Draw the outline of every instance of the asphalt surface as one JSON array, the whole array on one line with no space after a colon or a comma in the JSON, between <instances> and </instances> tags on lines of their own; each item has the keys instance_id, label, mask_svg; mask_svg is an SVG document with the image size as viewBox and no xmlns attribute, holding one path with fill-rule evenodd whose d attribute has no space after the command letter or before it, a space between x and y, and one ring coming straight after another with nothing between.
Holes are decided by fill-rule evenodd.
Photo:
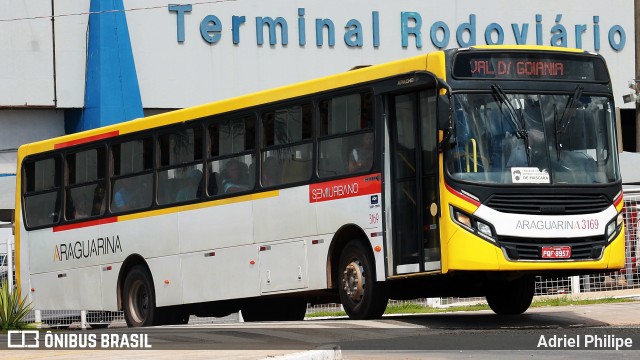
<instances>
[{"instance_id":1,"label":"asphalt surface","mask_svg":"<svg viewBox=\"0 0 640 360\"><path fill-rule=\"evenodd\" d=\"M386 316L376 321L355 321L344 319L316 319L297 322L286 322L191 325L149 328L144 330L153 348L147 350L7 350L6 336L0 338L0 359L141 359L184 359L306 359L317 360L344 359L413 359L432 358L445 359L458 358L515 359L536 357L572 359L640 358L640 290L628 292L627 296L638 301L590 305L532 308L520 316L497 316L489 311L400 315ZM545 344L551 340L579 338L583 341L593 338L601 340L600 346L572 348ZM140 329L108 329L107 334L125 334L140 333ZM634 344L630 347L622 346L616 351L614 342L628 340ZM99 335L105 331L86 331L79 333Z\"/></svg>"}]
</instances>

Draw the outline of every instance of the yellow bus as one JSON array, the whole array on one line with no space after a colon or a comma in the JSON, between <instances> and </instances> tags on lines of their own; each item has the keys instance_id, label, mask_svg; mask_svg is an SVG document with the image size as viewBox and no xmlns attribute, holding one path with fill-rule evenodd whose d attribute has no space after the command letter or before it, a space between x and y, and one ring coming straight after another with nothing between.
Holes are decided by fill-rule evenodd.
<instances>
[{"instance_id":1,"label":"yellow bus","mask_svg":"<svg viewBox=\"0 0 640 360\"><path fill-rule=\"evenodd\" d=\"M303 319L308 303L340 302L351 319L380 318L389 300L437 296L484 296L496 314L518 314L527 310L533 298L535 275L574 275L622 268L624 261L623 205L616 139L614 103L608 70L602 56L575 49L527 46L490 46L440 51L251 94L26 145L19 148L15 223L18 284L38 309L123 310L128 326L186 323L190 315L220 316L241 310L245 321Z\"/></svg>"}]
</instances>

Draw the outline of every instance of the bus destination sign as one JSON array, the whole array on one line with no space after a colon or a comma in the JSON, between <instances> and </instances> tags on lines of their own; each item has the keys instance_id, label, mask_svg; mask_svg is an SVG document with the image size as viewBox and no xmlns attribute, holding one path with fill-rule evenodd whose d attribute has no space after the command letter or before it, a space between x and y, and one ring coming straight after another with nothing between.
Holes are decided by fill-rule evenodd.
<instances>
[{"instance_id":1,"label":"bus destination sign","mask_svg":"<svg viewBox=\"0 0 640 360\"><path fill-rule=\"evenodd\" d=\"M472 76L478 76L482 77L493 76L520 77L560 77L564 76L565 70L564 62L548 60L528 61L498 60L493 63L488 60L471 59L470 65Z\"/></svg>"},{"instance_id":2,"label":"bus destination sign","mask_svg":"<svg viewBox=\"0 0 640 360\"><path fill-rule=\"evenodd\" d=\"M457 78L488 79L537 80L598 81L608 81L608 76L603 62L598 58L565 54L497 53L462 53L457 55L454 61L453 75Z\"/></svg>"}]
</instances>

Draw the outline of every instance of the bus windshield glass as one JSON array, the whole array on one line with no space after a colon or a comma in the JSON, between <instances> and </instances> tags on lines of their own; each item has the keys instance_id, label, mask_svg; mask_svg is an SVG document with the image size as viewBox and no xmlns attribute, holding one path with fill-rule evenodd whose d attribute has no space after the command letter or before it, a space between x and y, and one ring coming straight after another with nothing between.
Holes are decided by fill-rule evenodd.
<instances>
[{"instance_id":1,"label":"bus windshield glass","mask_svg":"<svg viewBox=\"0 0 640 360\"><path fill-rule=\"evenodd\" d=\"M453 143L446 155L447 172L455 179L472 182L500 184L599 184L611 183L620 180L615 140L613 104L608 97L582 95L582 88L578 86L572 94L521 94L505 93L499 85L493 85L492 93L478 94L454 94L454 114L455 122Z\"/></svg>"}]
</instances>

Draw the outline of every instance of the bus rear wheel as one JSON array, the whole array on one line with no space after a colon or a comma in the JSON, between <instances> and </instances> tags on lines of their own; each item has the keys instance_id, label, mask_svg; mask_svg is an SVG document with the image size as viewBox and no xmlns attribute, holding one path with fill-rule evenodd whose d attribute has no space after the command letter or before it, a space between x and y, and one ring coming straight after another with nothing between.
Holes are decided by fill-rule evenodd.
<instances>
[{"instance_id":1,"label":"bus rear wheel","mask_svg":"<svg viewBox=\"0 0 640 360\"><path fill-rule=\"evenodd\" d=\"M123 287L123 306L125 321L129 327L139 327L157 325L159 315L156 307L155 292L151 276L148 270L142 266L135 266L130 270L125 279Z\"/></svg>"},{"instance_id":2,"label":"bus rear wheel","mask_svg":"<svg viewBox=\"0 0 640 360\"><path fill-rule=\"evenodd\" d=\"M388 300L388 291L385 283L376 281L375 264L371 251L360 241L352 240L345 247L342 252L339 260L338 277L338 290L342 306L347 314L352 319L371 319L380 318L384 312L386 308Z\"/></svg>"},{"instance_id":3,"label":"bus rear wheel","mask_svg":"<svg viewBox=\"0 0 640 360\"><path fill-rule=\"evenodd\" d=\"M530 307L535 291L535 277L531 276L524 276L515 280L498 282L492 285L486 295L486 299L491 309L498 315L516 315L524 313Z\"/></svg>"}]
</instances>

